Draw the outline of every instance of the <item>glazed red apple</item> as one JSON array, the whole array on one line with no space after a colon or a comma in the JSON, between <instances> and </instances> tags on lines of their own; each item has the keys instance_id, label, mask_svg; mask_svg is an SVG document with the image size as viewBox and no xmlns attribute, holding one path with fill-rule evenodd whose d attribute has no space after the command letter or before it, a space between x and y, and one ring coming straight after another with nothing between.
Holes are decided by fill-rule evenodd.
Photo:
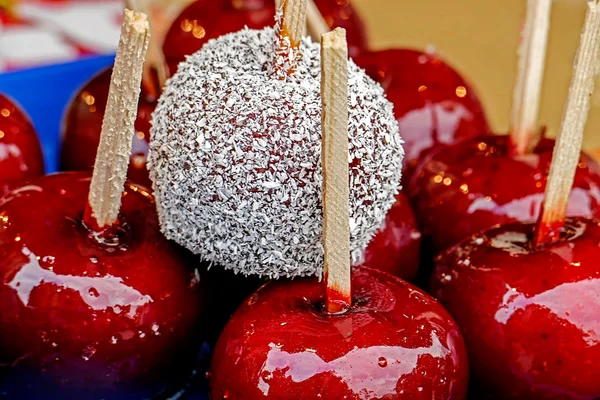
<instances>
[{"instance_id":1,"label":"glazed red apple","mask_svg":"<svg viewBox=\"0 0 600 400\"><path fill-rule=\"evenodd\" d=\"M190 377L197 351L203 339L198 323L205 307L197 273L190 269L186 253L174 248L160 233L153 197L142 189L131 184L126 185L116 234L111 241L102 240L82 224L82 216L88 197L91 177L85 173L63 173L40 178L26 187L12 192L0 202L0 349L0 392L12 399L147 399L176 390Z\"/></svg>"},{"instance_id":2,"label":"glazed red apple","mask_svg":"<svg viewBox=\"0 0 600 400\"><path fill-rule=\"evenodd\" d=\"M369 267L383 271L409 281L414 281L418 272L422 237L417 225L416 219L407 197L402 191L396 197L396 202L389 211L381 228L372 240L365 252L365 258L363 266Z\"/></svg>"},{"instance_id":3,"label":"glazed red apple","mask_svg":"<svg viewBox=\"0 0 600 400\"><path fill-rule=\"evenodd\" d=\"M535 225L513 223L490 230L464 242L438 258L432 285L434 295L442 302L456 319L465 338L470 358L472 377L477 391L471 394L477 399L509 399L538 400L596 399L600 397L600 296L600 270L598 266L600 234L600 222L579 218L568 219L559 242L548 247L536 249L529 245Z\"/></svg>"},{"instance_id":4,"label":"glazed red apple","mask_svg":"<svg viewBox=\"0 0 600 400\"><path fill-rule=\"evenodd\" d=\"M402 399L463 399L466 394L468 371L464 346L456 325L443 308L427 295L416 288L388 274L368 268L356 268L353 274L353 307L345 313L337 315L326 314L323 308L323 284L315 279L270 283L262 287L243 304L227 325L215 349L211 370L211 399L247 400L264 399Z\"/></svg>"},{"instance_id":5,"label":"glazed red apple","mask_svg":"<svg viewBox=\"0 0 600 400\"><path fill-rule=\"evenodd\" d=\"M102 123L105 111L112 70L107 69L92 79L77 93L66 114L61 152L61 170L66 171L80 171L93 169L100 138ZM149 188L151 183L146 165L146 160L149 147L149 136L151 115L155 108L157 99L146 91L143 85L139 103L128 173L128 178L134 182Z\"/></svg>"},{"instance_id":6,"label":"glazed red apple","mask_svg":"<svg viewBox=\"0 0 600 400\"><path fill-rule=\"evenodd\" d=\"M403 181L408 183L414 169L420 160L431 150L446 145L451 144L460 139L473 137L490 132L483 109L474 91L460 75L436 54L407 49L391 49L382 51L365 53L355 59L356 63L365 69L368 74L382 85L388 98L394 105L394 111L398 121L401 135L405 141L405 171Z\"/></svg>"},{"instance_id":7,"label":"glazed red apple","mask_svg":"<svg viewBox=\"0 0 600 400\"><path fill-rule=\"evenodd\" d=\"M44 173L43 157L40 142L29 118L6 97L0 94L0 197L7 193L9 189L19 186L25 182Z\"/></svg>"},{"instance_id":8,"label":"glazed red apple","mask_svg":"<svg viewBox=\"0 0 600 400\"><path fill-rule=\"evenodd\" d=\"M209 40L229 33L239 31L246 26L252 29L259 29L273 25L275 11L274 0L197 0L184 9L173 23L164 40L163 50L172 73L176 70L179 62L185 60L185 56L195 53ZM314 0L330 27L341 27L347 30L350 55L355 56L367 47L365 32L362 20L348 0L341 1L335 0Z\"/></svg>"},{"instance_id":9,"label":"glazed red apple","mask_svg":"<svg viewBox=\"0 0 600 400\"><path fill-rule=\"evenodd\" d=\"M431 237L435 250L441 251L461 241L465 238L496 225L517 221L533 221L537 219L542 202L554 146L554 140L542 139L531 155L511 156L509 149L509 137L489 135L464 141L438 151L421 165L410 186L411 195L423 234ZM589 157L582 153L569 203L568 216L600 217L600 167Z\"/></svg>"}]
</instances>

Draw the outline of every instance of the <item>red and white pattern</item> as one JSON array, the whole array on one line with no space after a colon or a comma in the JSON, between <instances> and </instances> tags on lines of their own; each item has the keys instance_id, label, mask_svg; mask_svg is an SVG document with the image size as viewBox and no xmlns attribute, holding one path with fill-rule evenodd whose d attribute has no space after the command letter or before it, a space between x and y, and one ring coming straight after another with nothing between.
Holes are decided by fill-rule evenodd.
<instances>
[{"instance_id":1,"label":"red and white pattern","mask_svg":"<svg viewBox=\"0 0 600 400\"><path fill-rule=\"evenodd\" d=\"M106 0L102 1L90 0L53 0L25 0L15 4L10 13L0 8L0 72L70 61L86 56L110 53L114 51L118 42L123 4L121 0Z\"/></svg>"}]
</instances>

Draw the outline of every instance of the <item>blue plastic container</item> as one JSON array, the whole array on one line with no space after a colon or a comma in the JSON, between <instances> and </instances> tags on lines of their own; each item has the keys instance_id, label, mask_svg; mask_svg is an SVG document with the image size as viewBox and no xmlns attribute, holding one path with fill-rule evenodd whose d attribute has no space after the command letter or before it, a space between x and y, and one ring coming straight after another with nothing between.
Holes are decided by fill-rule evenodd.
<instances>
[{"instance_id":1,"label":"blue plastic container","mask_svg":"<svg viewBox=\"0 0 600 400\"><path fill-rule=\"evenodd\" d=\"M0 93L5 94L17 103L31 118L40 137L44 153L46 172L50 173L58 171L60 138L64 116L67 108L74 96L87 81L100 72L113 64L114 55L95 57L74 62L20 71L0 74ZM198 359L196 380L178 400L208 400L207 385L205 374L208 364L210 349L205 345Z\"/></svg>"},{"instance_id":2,"label":"blue plastic container","mask_svg":"<svg viewBox=\"0 0 600 400\"><path fill-rule=\"evenodd\" d=\"M56 172L58 168L58 154L62 121L67 107L77 90L81 88L91 77L111 65L114 60L114 55L96 57L74 62L8 73L0 75L0 92L10 97L31 117L42 142L46 164L46 172Z\"/></svg>"}]
</instances>

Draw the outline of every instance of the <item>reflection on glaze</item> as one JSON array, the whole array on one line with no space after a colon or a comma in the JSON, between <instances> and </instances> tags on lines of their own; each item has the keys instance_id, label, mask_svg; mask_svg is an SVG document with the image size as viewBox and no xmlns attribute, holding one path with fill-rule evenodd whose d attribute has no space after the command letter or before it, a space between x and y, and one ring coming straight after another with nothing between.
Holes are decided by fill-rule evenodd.
<instances>
[{"instance_id":1,"label":"reflection on glaze","mask_svg":"<svg viewBox=\"0 0 600 400\"><path fill-rule=\"evenodd\" d=\"M283 373L285 377L295 382L302 382L313 378L317 375L329 372L347 385L351 393L362 399L382 398L395 395L397 386L404 376L415 372L420 359L426 354L435 358L445 358L451 354L451 350L441 343L435 332L431 331L431 347L406 348L391 346L375 346L367 348L355 348L340 358L327 362L313 351L306 351L298 353L288 353L273 343L269 344L269 351L262 371L258 386L266 397L269 393L270 385L264 377L274 375L279 372Z\"/></svg>"},{"instance_id":2,"label":"reflection on glaze","mask_svg":"<svg viewBox=\"0 0 600 400\"><path fill-rule=\"evenodd\" d=\"M6 161L12 158L16 159L18 163L18 169L24 172L27 170L27 166L24 161L22 155L21 151L17 145L13 144L8 144L0 143L0 162Z\"/></svg>"},{"instance_id":3,"label":"reflection on glaze","mask_svg":"<svg viewBox=\"0 0 600 400\"><path fill-rule=\"evenodd\" d=\"M507 285L507 290L503 298L503 302L494 316L495 320L505 325L517 311L525 311L529 307L541 307L557 318L562 319L575 326L584 333L584 337L589 346L594 346L600 344L600 315L598 311L600 307L600 279L591 279L589 280L563 284L539 294L529 297L517 292ZM565 299L576 299L576 305L571 301L565 301Z\"/></svg>"},{"instance_id":4,"label":"reflection on glaze","mask_svg":"<svg viewBox=\"0 0 600 400\"><path fill-rule=\"evenodd\" d=\"M592 400L600 398L600 315L600 222L579 218L569 218L558 242L549 246L534 249L528 239L533 238L534 224L513 223L489 230L449 250L438 258L432 285L433 292L455 317L465 337L472 369L473 395L476 399L559 400Z\"/></svg>"},{"instance_id":5,"label":"reflection on glaze","mask_svg":"<svg viewBox=\"0 0 600 400\"><path fill-rule=\"evenodd\" d=\"M478 211L486 211L499 216L505 216L511 219L522 221L532 221L536 219L544 199L544 193L537 193L512 200L504 204L499 204L490 197L476 197L468 207L466 213L467 215L474 214ZM567 215L594 215L600 201L600 187L594 186L587 190L579 188L575 188L571 191L570 200L567 209Z\"/></svg>"},{"instance_id":6,"label":"reflection on glaze","mask_svg":"<svg viewBox=\"0 0 600 400\"><path fill-rule=\"evenodd\" d=\"M163 50L172 73L176 72L179 62L185 61L185 56L193 54L198 50L209 40L229 33L238 31L247 27L251 29L261 29L267 26L273 26L275 14L274 0L261 1L249 0L195 0L188 5L174 21L164 39ZM349 0L315 0L316 5L328 24L332 27L341 27L346 29L350 56L354 57L367 48L367 41L362 21Z\"/></svg>"},{"instance_id":7,"label":"reflection on glaze","mask_svg":"<svg viewBox=\"0 0 600 400\"><path fill-rule=\"evenodd\" d=\"M0 198L11 189L19 186L29 180L43 174L44 170L41 148L38 138L30 121L23 112L10 102L8 98L0 94Z\"/></svg>"},{"instance_id":8,"label":"reflection on glaze","mask_svg":"<svg viewBox=\"0 0 600 400\"><path fill-rule=\"evenodd\" d=\"M555 140L543 139L531 155L514 157L509 154L509 137L489 135L463 141L437 151L420 166L409 186L409 190L423 234L431 237L435 250L442 251L479 232L497 225L516 221L527 222L536 221L542 203ZM587 156L582 155L568 205L568 216L600 217L600 166Z\"/></svg>"},{"instance_id":9,"label":"reflection on glaze","mask_svg":"<svg viewBox=\"0 0 600 400\"><path fill-rule=\"evenodd\" d=\"M299 398L331 400L358 400L380 398L388 400L414 399L425 400L465 399L467 379L465 364L465 352L460 335L442 307L421 291L398 279L376 270L362 267L352 269L353 305L346 313L333 316L322 313L323 285L315 279L297 280L289 282L272 282L262 287L239 308L226 327L215 349L211 369L211 399L252 400Z\"/></svg>"},{"instance_id":10,"label":"reflection on glaze","mask_svg":"<svg viewBox=\"0 0 600 400\"><path fill-rule=\"evenodd\" d=\"M110 67L94 77L78 92L67 110L65 117L61 149L61 171L81 171L92 170L100 140L101 129L106 106L112 70ZM151 188L151 183L146 165L146 161L149 147L150 118L157 104L155 96L151 95L147 89L146 85L142 85L142 91L140 97L133 135L132 148L128 170L128 179L147 188Z\"/></svg>"},{"instance_id":11,"label":"reflection on glaze","mask_svg":"<svg viewBox=\"0 0 600 400\"><path fill-rule=\"evenodd\" d=\"M154 398L175 387L180 388L190 375L205 333L199 327L203 325L205 279L193 274L187 267L188 257L168 242L161 234L153 196L129 183L125 185L119 219L127 229L117 246L106 246L93 239L80 221L88 198L91 176L87 173L62 173L42 177L0 199L0 396L12 399L111 400L143 400Z\"/></svg>"},{"instance_id":12,"label":"reflection on glaze","mask_svg":"<svg viewBox=\"0 0 600 400\"><path fill-rule=\"evenodd\" d=\"M356 63L366 70L367 74L382 85L388 98L394 105L394 111L404 140L405 158L406 165L403 182L409 183L412 174L420 159L424 159L430 151L461 139L473 137L489 132L487 122L481 105L474 91L466 84L465 80L435 53L423 52L407 49L392 49L367 53L355 59Z\"/></svg>"},{"instance_id":13,"label":"reflection on glaze","mask_svg":"<svg viewBox=\"0 0 600 400\"><path fill-rule=\"evenodd\" d=\"M145 305L153 301L150 296L144 295L133 288L124 284L122 278L109 276L101 277L94 277L59 275L53 271L42 268L34 254L25 247L22 252L29 259L7 285L14 289L25 306L29 306L29 299L32 291L42 285L51 284L61 288L78 291L82 299L92 310L108 311L108 308L128 310L126 314L131 318L135 317L137 308Z\"/></svg>"}]
</instances>

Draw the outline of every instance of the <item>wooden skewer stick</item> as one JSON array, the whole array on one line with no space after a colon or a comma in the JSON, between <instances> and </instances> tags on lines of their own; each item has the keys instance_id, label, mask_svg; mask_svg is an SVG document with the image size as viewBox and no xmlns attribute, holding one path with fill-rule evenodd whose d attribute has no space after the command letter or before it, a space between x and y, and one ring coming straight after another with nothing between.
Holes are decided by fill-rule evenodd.
<instances>
[{"instance_id":1,"label":"wooden skewer stick","mask_svg":"<svg viewBox=\"0 0 600 400\"><path fill-rule=\"evenodd\" d=\"M152 35L150 35L150 40L144 66L143 81L151 91L154 96L158 97L162 91L170 75L170 71L165 58L158 35L154 34L152 18L150 18L149 22L151 29ZM146 0L125 0L126 7L132 10L143 13L150 16L147 5Z\"/></svg>"},{"instance_id":2,"label":"wooden skewer stick","mask_svg":"<svg viewBox=\"0 0 600 400\"><path fill-rule=\"evenodd\" d=\"M349 203L349 170L348 159L349 155L348 132L348 52L345 29L339 28L322 36L321 48L322 135L323 200L323 238L325 253L326 308L329 313L341 313L351 306L351 281Z\"/></svg>"},{"instance_id":3,"label":"wooden skewer stick","mask_svg":"<svg viewBox=\"0 0 600 400\"><path fill-rule=\"evenodd\" d=\"M136 120L143 66L149 40L149 23L145 14L132 11L125 9L120 40L116 55L102 128L99 147L96 158L85 217L85 222L90 226L101 230L114 225L117 220L121 204L121 198L124 188L131 151L135 120Z\"/></svg>"},{"instance_id":4,"label":"wooden skewer stick","mask_svg":"<svg viewBox=\"0 0 600 400\"><path fill-rule=\"evenodd\" d=\"M546 189L542 212L537 227L535 239L535 245L551 244L556 239L565 223L568 201L580 157L584 130L590 107L590 98L593 91L600 52L600 0L588 1L588 7L586 18L574 67L572 80L564 112L562 123L553 154L552 162Z\"/></svg>"},{"instance_id":5,"label":"wooden skewer stick","mask_svg":"<svg viewBox=\"0 0 600 400\"><path fill-rule=\"evenodd\" d=\"M538 118L549 30L551 9L551 0L528 0L526 18L521 45L519 51L519 68L514 90L511 135L512 149L515 154L521 155L531 152L539 140L541 131L538 126Z\"/></svg>"},{"instance_id":6,"label":"wooden skewer stick","mask_svg":"<svg viewBox=\"0 0 600 400\"><path fill-rule=\"evenodd\" d=\"M330 31L330 27L326 21L313 0L308 0L307 7L307 20L308 32L312 38L315 42L319 42L322 36Z\"/></svg>"},{"instance_id":7,"label":"wooden skewer stick","mask_svg":"<svg viewBox=\"0 0 600 400\"><path fill-rule=\"evenodd\" d=\"M278 79L284 79L295 70L300 54L300 47L303 35L306 28L306 18L307 0L283 0L283 16L281 20L277 22L275 30L277 42L272 72Z\"/></svg>"},{"instance_id":8,"label":"wooden skewer stick","mask_svg":"<svg viewBox=\"0 0 600 400\"><path fill-rule=\"evenodd\" d=\"M308 32L313 40L316 42L320 42L322 35L330 31L330 28L320 11L313 0L307 0L307 8L306 15ZM278 11L282 4L283 0L275 0L275 10Z\"/></svg>"}]
</instances>

